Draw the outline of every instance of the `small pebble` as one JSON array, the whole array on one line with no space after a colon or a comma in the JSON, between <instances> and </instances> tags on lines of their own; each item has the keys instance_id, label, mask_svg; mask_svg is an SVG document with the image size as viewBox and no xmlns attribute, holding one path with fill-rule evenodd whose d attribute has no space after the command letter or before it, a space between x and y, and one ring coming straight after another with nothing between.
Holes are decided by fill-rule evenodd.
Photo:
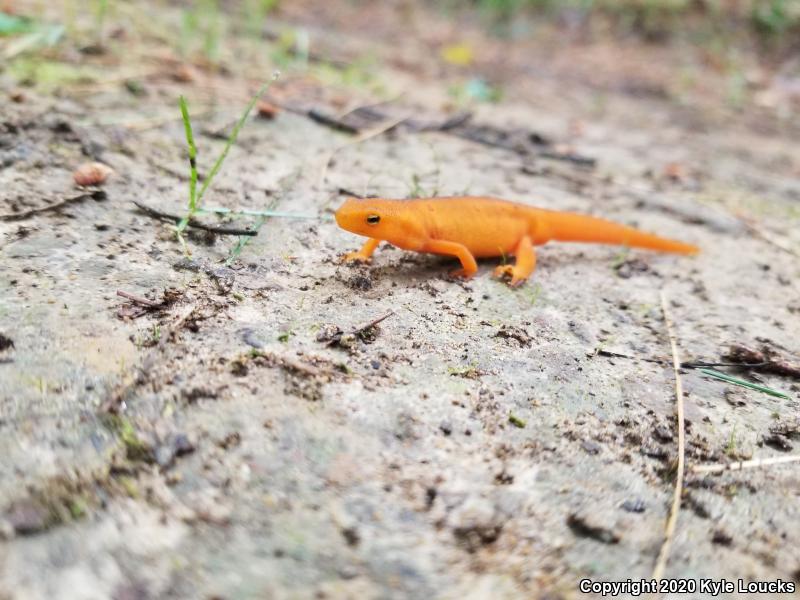
<instances>
[{"instance_id":1,"label":"small pebble","mask_svg":"<svg viewBox=\"0 0 800 600\"><path fill-rule=\"evenodd\" d=\"M265 100L260 100L257 105L256 109L259 117L270 120L274 118L279 113L279 108L273 104Z\"/></svg>"},{"instance_id":2,"label":"small pebble","mask_svg":"<svg viewBox=\"0 0 800 600\"><path fill-rule=\"evenodd\" d=\"M625 511L636 513L641 513L645 512L646 505L644 501L638 498L633 499L629 499L624 501L621 506Z\"/></svg>"},{"instance_id":3,"label":"small pebble","mask_svg":"<svg viewBox=\"0 0 800 600\"><path fill-rule=\"evenodd\" d=\"M581 444L582 449L589 454L594 455L599 454L602 448L600 444L592 440L584 440Z\"/></svg>"},{"instance_id":4,"label":"small pebble","mask_svg":"<svg viewBox=\"0 0 800 600\"><path fill-rule=\"evenodd\" d=\"M109 175L113 173L113 170L105 164L96 162L82 164L73 174L73 178L76 184L80 186L91 186L102 185L107 179Z\"/></svg>"},{"instance_id":5,"label":"small pebble","mask_svg":"<svg viewBox=\"0 0 800 600\"><path fill-rule=\"evenodd\" d=\"M21 501L13 504L6 516L11 525L16 533L20 535L33 534L41 531L47 528L49 513L40 505L32 501Z\"/></svg>"}]
</instances>

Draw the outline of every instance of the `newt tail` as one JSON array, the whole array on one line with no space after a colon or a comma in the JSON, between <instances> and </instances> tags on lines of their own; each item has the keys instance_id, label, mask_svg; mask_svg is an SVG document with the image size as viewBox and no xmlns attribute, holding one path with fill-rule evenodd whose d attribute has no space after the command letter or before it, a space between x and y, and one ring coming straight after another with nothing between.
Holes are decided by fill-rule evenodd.
<instances>
[{"instance_id":1,"label":"newt tail","mask_svg":"<svg viewBox=\"0 0 800 600\"><path fill-rule=\"evenodd\" d=\"M532 209L542 229L549 233L548 239L558 241L609 244L648 249L661 252L688 254L695 254L699 252L699 248L693 245L643 232L631 227L626 226L603 219L580 214L552 211L540 209Z\"/></svg>"},{"instance_id":2,"label":"newt tail","mask_svg":"<svg viewBox=\"0 0 800 600\"><path fill-rule=\"evenodd\" d=\"M458 257L462 267L455 275L470 277L477 272L476 257L516 256L516 264L498 266L494 275L510 277L512 286L521 285L533 272L536 265L534 246L544 244L551 240L622 245L673 253L694 254L700 251L696 246L643 232L633 228L602 219L584 215L546 210L498 199L482 197L450 197L408 200L395 200L375 198L363 199L349 198L336 213L336 222L344 229L369 238L361 249L345 256L345 260L368 261L382 240L403 249Z\"/></svg>"}]
</instances>

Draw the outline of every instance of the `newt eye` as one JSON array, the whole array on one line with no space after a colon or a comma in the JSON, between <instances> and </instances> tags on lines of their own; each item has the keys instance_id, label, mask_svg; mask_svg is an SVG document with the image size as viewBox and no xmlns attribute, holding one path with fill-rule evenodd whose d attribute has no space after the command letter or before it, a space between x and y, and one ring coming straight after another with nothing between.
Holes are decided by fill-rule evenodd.
<instances>
[{"instance_id":1,"label":"newt eye","mask_svg":"<svg viewBox=\"0 0 800 600\"><path fill-rule=\"evenodd\" d=\"M368 224L373 225L378 224L380 221L380 215L371 214L367 216L366 221Z\"/></svg>"}]
</instances>

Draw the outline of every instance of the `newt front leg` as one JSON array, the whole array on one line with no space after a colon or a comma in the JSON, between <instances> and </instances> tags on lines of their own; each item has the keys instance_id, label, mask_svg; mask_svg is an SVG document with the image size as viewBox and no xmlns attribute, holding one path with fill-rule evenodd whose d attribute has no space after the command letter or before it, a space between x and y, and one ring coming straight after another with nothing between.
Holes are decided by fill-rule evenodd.
<instances>
[{"instance_id":1,"label":"newt front leg","mask_svg":"<svg viewBox=\"0 0 800 600\"><path fill-rule=\"evenodd\" d=\"M470 278L476 273L478 269L476 261L474 257L466 246L458 243L439 240L431 240L426 242L422 250L428 252L438 254L454 256L458 258L463 268L450 273L452 276Z\"/></svg>"},{"instance_id":2,"label":"newt front leg","mask_svg":"<svg viewBox=\"0 0 800 600\"><path fill-rule=\"evenodd\" d=\"M354 261L361 262L369 262L373 253L381 242L379 239L370 238L365 243L360 250L348 253L343 256L342 260L346 262Z\"/></svg>"}]
</instances>

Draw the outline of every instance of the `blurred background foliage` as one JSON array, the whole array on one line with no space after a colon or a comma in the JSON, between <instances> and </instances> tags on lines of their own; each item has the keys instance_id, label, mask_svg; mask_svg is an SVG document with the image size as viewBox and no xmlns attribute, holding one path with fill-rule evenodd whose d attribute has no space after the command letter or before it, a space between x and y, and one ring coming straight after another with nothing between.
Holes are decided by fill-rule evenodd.
<instances>
[{"instance_id":1,"label":"blurred background foliage","mask_svg":"<svg viewBox=\"0 0 800 600\"><path fill-rule=\"evenodd\" d=\"M536 25L549 25L570 31L576 37L590 38L601 35L636 36L648 42L658 43L678 39L696 43L721 37L738 44L752 44L765 53L800 52L800 0L429 0L349 0L344 3L359 7L382 4L403 6L409 10L430 9L441 14L468 18L475 16L475 21L497 36L517 38L534 35ZM241 16L249 33L256 34L260 26L270 15L301 7L308 11L318 4L322 8L327 2L295 0L161 0L164 6L179 7L184 13L181 36L184 40L202 29L206 53L214 55L220 27L218 16L229 19L235 15ZM120 0L61 0L62 12L70 16L87 11L93 13L97 30L100 34L117 6L131 3ZM46 4L40 0L0 0L0 35L20 32L31 25L14 19L14 12L35 16L37 3Z\"/></svg>"},{"instance_id":2,"label":"blurred background foliage","mask_svg":"<svg viewBox=\"0 0 800 600\"><path fill-rule=\"evenodd\" d=\"M497 33L515 34L515 24L522 18L547 18L574 29L581 29L588 33L610 30L615 33L625 35L639 35L650 41L663 41L674 36L695 38L699 36L742 35L760 44L764 50L800 51L800 0L444 0L438 3L451 9L477 9Z\"/></svg>"},{"instance_id":3,"label":"blurred background foliage","mask_svg":"<svg viewBox=\"0 0 800 600\"><path fill-rule=\"evenodd\" d=\"M669 53L676 81L664 85L666 91L685 100L685 92L697 86L717 90L732 107L743 107L759 88L769 87L771 74L779 73L784 94L794 94L800 80L800 0L152 0L145 2L130 0L0 0L0 75L49 93L65 85L98 85L107 80L103 69L113 57L143 64L155 60L150 49L160 44L171 49L170 59L186 63L174 77L188 81L194 76L189 67L216 73L236 73L244 77L278 68L286 74L303 73L326 85L365 89L381 98L391 94L381 79L382 59L357 44L360 37L400 38L421 49L424 60L432 65L440 58L456 76L442 82L455 105L500 101L505 95L504 82L494 67L478 68L487 45L471 34L488 31L488 46L520 41L525 53L534 47L550 49L590 71L597 66L584 55L562 51L596 43L618 49L607 56L604 67L615 68L618 57L638 50L656 50L640 60L663 62ZM144 95L147 88L134 74L124 82L132 95ZM693 60L722 77L721 83L694 67ZM341 36L326 47L323 34L335 31ZM511 55L499 51L500 63ZM766 104L776 104L775 99L762 98ZM678 52L658 52L668 46ZM364 31L364 23L375 25Z\"/></svg>"}]
</instances>

